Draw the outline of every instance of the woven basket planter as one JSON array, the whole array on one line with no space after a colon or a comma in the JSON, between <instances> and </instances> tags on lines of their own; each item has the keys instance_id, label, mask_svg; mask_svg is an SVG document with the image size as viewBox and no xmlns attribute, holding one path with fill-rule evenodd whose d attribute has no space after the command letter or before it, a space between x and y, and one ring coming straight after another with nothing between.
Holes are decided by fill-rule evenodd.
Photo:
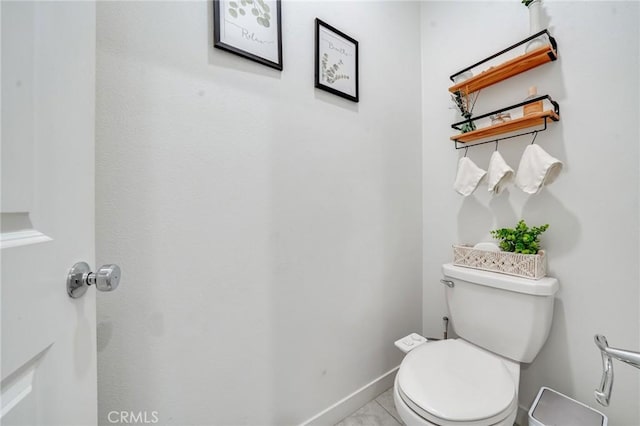
<instances>
[{"instance_id":1,"label":"woven basket planter","mask_svg":"<svg viewBox=\"0 0 640 426\"><path fill-rule=\"evenodd\" d=\"M454 259L454 265L512 275L532 279L540 279L546 275L546 257L544 251L539 251L537 255L523 254L518 254L510 252L477 250L469 246L465 246L453 245Z\"/></svg>"}]
</instances>

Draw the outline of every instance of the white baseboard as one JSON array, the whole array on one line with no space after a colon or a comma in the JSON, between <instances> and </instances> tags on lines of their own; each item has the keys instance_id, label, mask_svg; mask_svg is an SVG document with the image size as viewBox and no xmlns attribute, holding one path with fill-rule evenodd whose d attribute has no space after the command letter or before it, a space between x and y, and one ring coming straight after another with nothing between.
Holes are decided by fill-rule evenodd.
<instances>
[{"instance_id":1,"label":"white baseboard","mask_svg":"<svg viewBox=\"0 0 640 426\"><path fill-rule=\"evenodd\" d=\"M516 420L516 424L519 426L528 426L529 422L528 421L528 408L520 406L518 406L518 410Z\"/></svg>"},{"instance_id":2,"label":"white baseboard","mask_svg":"<svg viewBox=\"0 0 640 426\"><path fill-rule=\"evenodd\" d=\"M396 374L399 367L396 367L357 390L301 424L301 426L329 426L335 424L361 407L389 388L393 386Z\"/></svg>"}]
</instances>

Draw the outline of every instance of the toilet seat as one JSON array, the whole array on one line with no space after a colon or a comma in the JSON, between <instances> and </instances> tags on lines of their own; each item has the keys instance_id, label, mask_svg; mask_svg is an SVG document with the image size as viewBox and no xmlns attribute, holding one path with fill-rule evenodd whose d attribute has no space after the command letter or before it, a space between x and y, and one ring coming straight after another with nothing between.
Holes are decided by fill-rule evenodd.
<instances>
[{"instance_id":1,"label":"toilet seat","mask_svg":"<svg viewBox=\"0 0 640 426\"><path fill-rule=\"evenodd\" d=\"M400 367L397 380L399 396L415 413L432 423L440 425L492 425L498 423L514 412L517 407L517 391L512 377L505 363L498 356L490 354L460 339L452 339L424 344L408 353Z\"/></svg>"}]
</instances>

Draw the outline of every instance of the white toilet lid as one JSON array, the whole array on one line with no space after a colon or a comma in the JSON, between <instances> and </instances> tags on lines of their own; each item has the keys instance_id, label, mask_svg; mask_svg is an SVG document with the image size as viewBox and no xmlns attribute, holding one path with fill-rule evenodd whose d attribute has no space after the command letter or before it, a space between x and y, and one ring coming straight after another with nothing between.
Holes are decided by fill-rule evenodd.
<instances>
[{"instance_id":1,"label":"white toilet lid","mask_svg":"<svg viewBox=\"0 0 640 426\"><path fill-rule=\"evenodd\" d=\"M450 422L471 423L481 420L490 420L492 425L508 415L515 406L516 391L513 379L506 366L498 356L492 355L468 343L458 339L451 339L421 345L407 354L402 363L398 375L398 383L401 396L414 411L428 419Z\"/></svg>"}]
</instances>

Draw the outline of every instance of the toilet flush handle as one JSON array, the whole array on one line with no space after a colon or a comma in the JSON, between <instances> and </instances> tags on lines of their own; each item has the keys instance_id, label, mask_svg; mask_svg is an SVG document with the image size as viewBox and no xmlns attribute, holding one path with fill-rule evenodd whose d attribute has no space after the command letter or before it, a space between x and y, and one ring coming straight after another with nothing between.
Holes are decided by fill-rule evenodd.
<instances>
[{"instance_id":1,"label":"toilet flush handle","mask_svg":"<svg viewBox=\"0 0 640 426\"><path fill-rule=\"evenodd\" d=\"M440 282L445 285L449 287L449 288L453 288L455 285L453 281L449 280L441 279Z\"/></svg>"}]
</instances>

